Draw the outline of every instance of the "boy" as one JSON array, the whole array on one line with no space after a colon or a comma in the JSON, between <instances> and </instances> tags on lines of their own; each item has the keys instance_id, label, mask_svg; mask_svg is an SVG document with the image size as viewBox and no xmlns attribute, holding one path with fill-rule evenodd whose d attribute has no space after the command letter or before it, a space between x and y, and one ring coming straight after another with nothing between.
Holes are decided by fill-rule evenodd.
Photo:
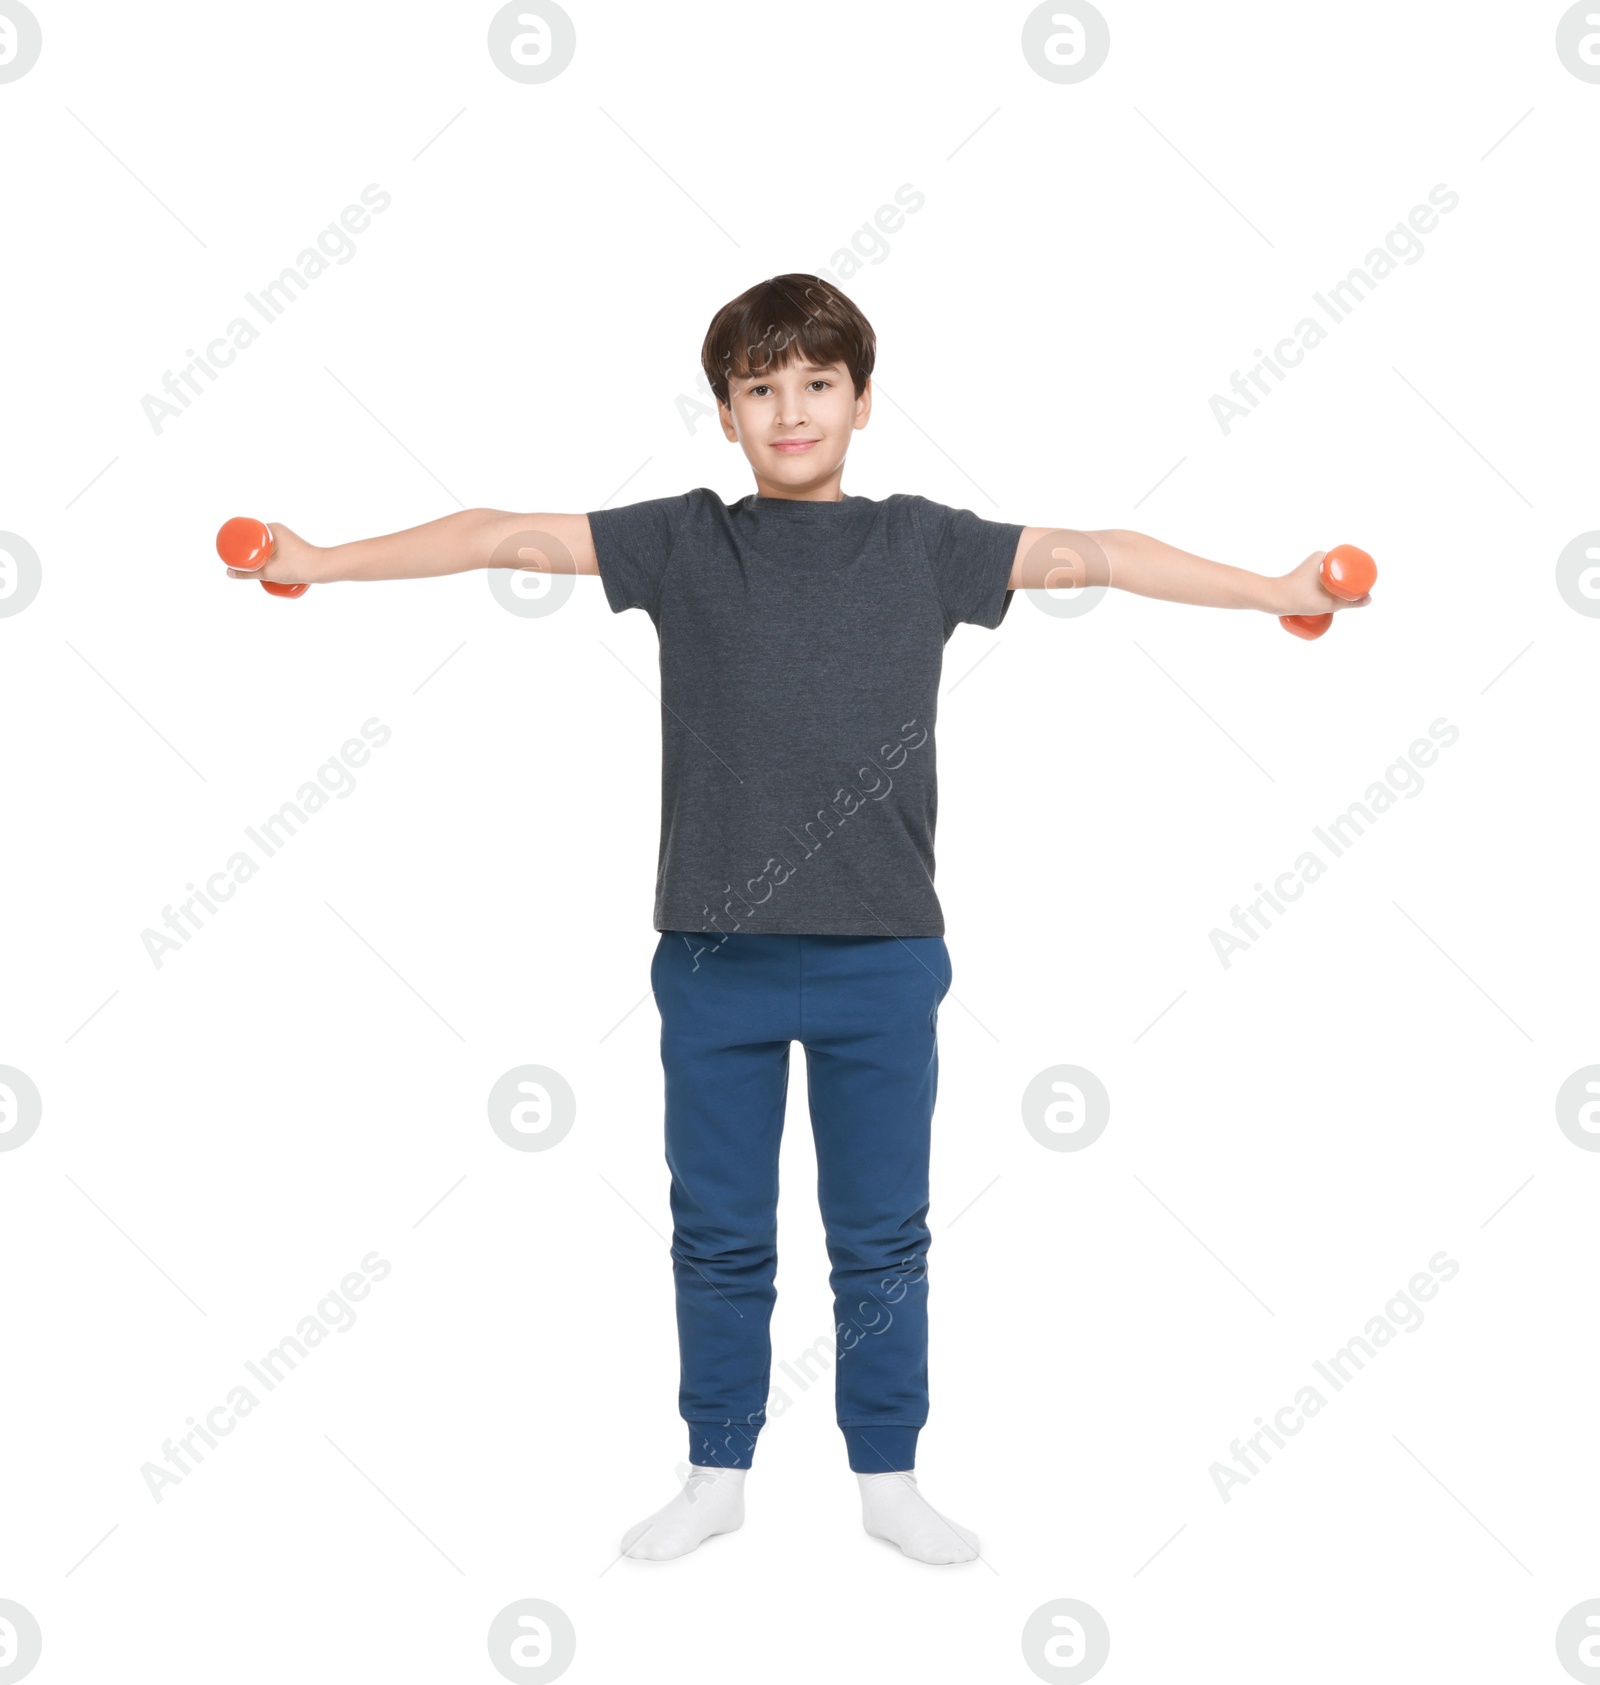
<instances>
[{"instance_id":1,"label":"boy","mask_svg":"<svg viewBox=\"0 0 1600 1685\"><path fill-rule=\"evenodd\" d=\"M623 1553L648 1561L676 1557L743 1523L743 1489L769 1393L779 1151L792 1041L802 1042L835 1304L837 1419L861 1490L865 1529L927 1564L973 1560L979 1540L935 1511L917 1489L914 1447L927 1410L928 1161L937 1078L936 1017L952 976L934 879L936 701L943 647L959 623L997 628L1016 589L1110 585L1171 601L1311 616L1349 607L1321 587L1318 551L1281 579L1255 575L1126 531L1074 532L993 521L910 494L874 501L841 492L849 436L869 421L876 336L858 309L828 281L793 273L762 281L716 313L701 352L724 432L745 454L757 489L730 506L707 488L584 515L467 510L404 532L320 550L274 523L275 552L264 568L234 577L319 582L431 576L494 565L599 576L612 611L643 607L658 628L662 690L662 806L652 986L661 1017L681 1385L692 1472L676 1498L623 1536Z\"/></svg>"}]
</instances>

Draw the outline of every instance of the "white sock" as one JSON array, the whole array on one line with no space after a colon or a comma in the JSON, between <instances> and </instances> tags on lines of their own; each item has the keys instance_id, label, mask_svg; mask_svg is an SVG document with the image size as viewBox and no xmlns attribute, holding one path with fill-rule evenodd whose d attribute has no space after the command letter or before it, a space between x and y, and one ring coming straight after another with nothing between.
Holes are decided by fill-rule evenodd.
<instances>
[{"instance_id":1,"label":"white sock","mask_svg":"<svg viewBox=\"0 0 1600 1685\"><path fill-rule=\"evenodd\" d=\"M980 1554L978 1536L943 1517L918 1491L915 1473L908 1470L873 1474L857 1473L863 1504L863 1526L868 1533L897 1545L905 1554L923 1563L944 1564L971 1561Z\"/></svg>"},{"instance_id":2,"label":"white sock","mask_svg":"<svg viewBox=\"0 0 1600 1685\"><path fill-rule=\"evenodd\" d=\"M658 1512L632 1527L622 1538L621 1553L639 1560L667 1560L687 1554L713 1535L737 1530L744 1522L743 1483L748 1470L691 1465L689 1475L680 1493Z\"/></svg>"}]
</instances>

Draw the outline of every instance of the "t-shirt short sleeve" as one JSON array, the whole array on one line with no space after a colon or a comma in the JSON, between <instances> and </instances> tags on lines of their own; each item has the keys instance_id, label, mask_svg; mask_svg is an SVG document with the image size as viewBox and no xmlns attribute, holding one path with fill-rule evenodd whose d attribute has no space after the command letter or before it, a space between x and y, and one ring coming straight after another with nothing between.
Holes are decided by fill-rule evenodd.
<instances>
[{"instance_id":1,"label":"t-shirt short sleeve","mask_svg":"<svg viewBox=\"0 0 1600 1685\"><path fill-rule=\"evenodd\" d=\"M965 622L994 630L1003 620L1013 594L1008 585L1023 525L983 518L969 510L952 508L918 496L910 500L948 629Z\"/></svg>"},{"instance_id":2,"label":"t-shirt short sleeve","mask_svg":"<svg viewBox=\"0 0 1600 1685\"><path fill-rule=\"evenodd\" d=\"M639 606L654 619L658 613L661 584L674 545L700 492L694 491L680 495L648 500L618 507L587 512L603 588L613 613Z\"/></svg>"}]
</instances>

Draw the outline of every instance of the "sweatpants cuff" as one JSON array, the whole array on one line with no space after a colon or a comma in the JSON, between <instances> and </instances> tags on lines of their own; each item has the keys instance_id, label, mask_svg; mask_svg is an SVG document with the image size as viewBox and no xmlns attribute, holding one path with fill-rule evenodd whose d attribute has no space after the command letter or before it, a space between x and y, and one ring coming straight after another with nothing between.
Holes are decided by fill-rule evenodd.
<instances>
[{"instance_id":1,"label":"sweatpants cuff","mask_svg":"<svg viewBox=\"0 0 1600 1685\"><path fill-rule=\"evenodd\" d=\"M874 1473L914 1470L919 1427L891 1426L840 1426L846 1441L849 1465L852 1471L860 1473Z\"/></svg>"},{"instance_id":2,"label":"sweatpants cuff","mask_svg":"<svg viewBox=\"0 0 1600 1685\"><path fill-rule=\"evenodd\" d=\"M691 1421L687 1424L689 1436L689 1461L695 1465L746 1469L751 1468L759 1425Z\"/></svg>"}]
</instances>

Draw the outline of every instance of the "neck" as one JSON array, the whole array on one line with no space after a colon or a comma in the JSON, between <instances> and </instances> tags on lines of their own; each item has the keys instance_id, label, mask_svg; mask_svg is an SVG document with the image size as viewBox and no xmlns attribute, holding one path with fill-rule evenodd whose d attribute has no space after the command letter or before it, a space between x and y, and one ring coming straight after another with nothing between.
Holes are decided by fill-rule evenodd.
<instances>
[{"instance_id":1,"label":"neck","mask_svg":"<svg viewBox=\"0 0 1600 1685\"><path fill-rule=\"evenodd\" d=\"M769 480L759 473L755 474L757 495L767 498L798 501L829 502L842 501L844 496L841 487L843 464L838 468L814 481L801 485L783 484Z\"/></svg>"}]
</instances>

